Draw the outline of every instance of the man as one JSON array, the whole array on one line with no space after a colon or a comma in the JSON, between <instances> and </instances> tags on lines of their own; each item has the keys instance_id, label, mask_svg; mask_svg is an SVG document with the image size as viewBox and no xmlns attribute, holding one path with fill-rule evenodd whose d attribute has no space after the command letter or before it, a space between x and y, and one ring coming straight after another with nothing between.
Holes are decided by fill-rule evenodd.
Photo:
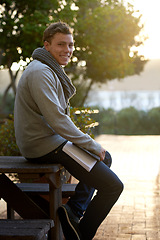
<instances>
[{"instance_id":1,"label":"man","mask_svg":"<svg viewBox=\"0 0 160 240\"><path fill-rule=\"evenodd\" d=\"M32 55L33 59L24 72L19 82L16 96L15 107L15 131L17 144L23 156L30 161L35 162L60 163L76 178L80 181L76 187L75 196L71 197L67 204L59 208L58 212L65 238L68 240L89 240L93 238L99 226L119 197L123 189L123 185L116 175L110 170L111 158L110 154L98 143L88 135L80 131L74 124L69 116L69 100L75 93L75 89L71 81L61 67L67 65L73 53L74 43L72 32L70 28L66 23L59 22L51 24L44 32L43 37L44 48L36 48ZM97 162L89 173L81 166L65 153L63 152L62 147L69 141L94 153L100 157L100 161ZM97 193L91 201L95 189L97 189Z\"/></svg>"}]
</instances>

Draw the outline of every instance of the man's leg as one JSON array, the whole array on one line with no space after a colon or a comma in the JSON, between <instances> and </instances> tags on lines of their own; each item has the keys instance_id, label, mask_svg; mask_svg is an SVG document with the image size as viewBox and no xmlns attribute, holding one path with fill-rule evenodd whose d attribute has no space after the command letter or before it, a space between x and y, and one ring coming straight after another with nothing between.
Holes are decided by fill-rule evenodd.
<instances>
[{"instance_id":1,"label":"man's leg","mask_svg":"<svg viewBox=\"0 0 160 240\"><path fill-rule=\"evenodd\" d=\"M80 181L77 185L75 190L75 194L71 197L67 203L67 205L69 205L75 215L78 216L79 220L82 217L88 206L93 196L95 189L92 187L88 186L85 184L81 182Z\"/></svg>"},{"instance_id":2,"label":"man's leg","mask_svg":"<svg viewBox=\"0 0 160 240\"><path fill-rule=\"evenodd\" d=\"M77 240L81 239L86 240L92 240L99 226L108 214L115 203L118 199L123 189L123 184L112 170L102 162L97 162L96 164L90 172L88 172L78 164L74 160L67 157L67 162L63 153L63 163L66 169L75 177L81 182L85 182L88 186L92 186L97 190L96 194L90 202L85 212L83 217L81 219L79 224L75 224L70 217L70 213L64 206L60 207L58 212L62 226L63 231L66 238L66 240L71 240L69 239Z\"/></svg>"},{"instance_id":3,"label":"man's leg","mask_svg":"<svg viewBox=\"0 0 160 240\"><path fill-rule=\"evenodd\" d=\"M80 218L84 216L83 215L87 208L93 196L95 190L94 188L87 185L82 182L79 182L76 187L74 196L71 197L67 203L67 205L69 205L72 210L74 214ZM106 151L105 158L103 161L108 167L110 167L112 163L112 158L109 152Z\"/></svg>"},{"instance_id":4,"label":"man's leg","mask_svg":"<svg viewBox=\"0 0 160 240\"><path fill-rule=\"evenodd\" d=\"M54 152L47 154L47 158L45 160L49 160L50 163L60 163L76 178L81 182L85 183L89 186L96 189L98 191L94 197L90 202L85 212L83 217L81 219L79 224L74 225L74 222L70 221L70 211L63 206L60 208L58 210L59 215L62 226L66 240L91 240L94 236L99 226L107 215L119 197L123 189L123 184L115 174L109 168L104 162L97 162L93 168L89 173L81 166L66 154L62 150L56 154Z\"/></svg>"}]
</instances>

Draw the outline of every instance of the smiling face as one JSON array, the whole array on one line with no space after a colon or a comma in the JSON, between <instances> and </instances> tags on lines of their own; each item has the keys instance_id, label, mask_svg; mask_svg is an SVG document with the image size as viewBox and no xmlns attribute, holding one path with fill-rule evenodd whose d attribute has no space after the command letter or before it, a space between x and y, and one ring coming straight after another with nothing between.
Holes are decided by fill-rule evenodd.
<instances>
[{"instance_id":1,"label":"smiling face","mask_svg":"<svg viewBox=\"0 0 160 240\"><path fill-rule=\"evenodd\" d=\"M50 42L46 41L44 41L44 46L47 51L55 58L60 65L66 66L68 63L72 55L74 46L73 39L73 38L72 34L65 34L57 32L53 37Z\"/></svg>"}]
</instances>

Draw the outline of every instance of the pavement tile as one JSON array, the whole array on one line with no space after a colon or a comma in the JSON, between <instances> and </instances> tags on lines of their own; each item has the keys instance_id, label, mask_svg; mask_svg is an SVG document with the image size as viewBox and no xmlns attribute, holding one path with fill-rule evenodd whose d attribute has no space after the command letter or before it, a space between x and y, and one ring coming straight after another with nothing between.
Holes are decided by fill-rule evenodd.
<instances>
[{"instance_id":1,"label":"pavement tile","mask_svg":"<svg viewBox=\"0 0 160 240\"><path fill-rule=\"evenodd\" d=\"M119 234L119 236L115 239L118 240L131 240L131 236L132 238L131 234Z\"/></svg>"},{"instance_id":2,"label":"pavement tile","mask_svg":"<svg viewBox=\"0 0 160 240\"><path fill-rule=\"evenodd\" d=\"M146 238L147 240L146 235L142 235L138 234L140 235L132 235L131 240L146 240Z\"/></svg>"}]
</instances>

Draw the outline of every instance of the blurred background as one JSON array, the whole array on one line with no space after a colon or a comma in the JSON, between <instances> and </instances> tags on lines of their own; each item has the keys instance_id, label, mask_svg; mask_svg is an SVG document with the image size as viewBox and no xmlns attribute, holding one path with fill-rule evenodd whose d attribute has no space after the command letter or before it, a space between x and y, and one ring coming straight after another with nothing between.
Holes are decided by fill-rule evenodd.
<instances>
[{"instance_id":1,"label":"blurred background","mask_svg":"<svg viewBox=\"0 0 160 240\"><path fill-rule=\"evenodd\" d=\"M122 0L86 0L82 1L78 0L67 0L27 1L21 0L5 1L1 0L0 3L0 117L0 134L2 138L8 129L11 133L14 118L13 113L16 88L21 75L27 66L32 60L31 55L34 49L43 45L42 40L43 31L50 23L61 20L66 22L74 29L75 49L71 60L65 70L70 77L77 89L77 95L71 99L71 116L77 126L93 136L101 134L134 135L160 135L160 49L159 45L160 39L160 35L158 25L160 21L160 17L159 12L160 4L159 0L148 1L142 0L132 0L128 1Z\"/></svg>"}]
</instances>

